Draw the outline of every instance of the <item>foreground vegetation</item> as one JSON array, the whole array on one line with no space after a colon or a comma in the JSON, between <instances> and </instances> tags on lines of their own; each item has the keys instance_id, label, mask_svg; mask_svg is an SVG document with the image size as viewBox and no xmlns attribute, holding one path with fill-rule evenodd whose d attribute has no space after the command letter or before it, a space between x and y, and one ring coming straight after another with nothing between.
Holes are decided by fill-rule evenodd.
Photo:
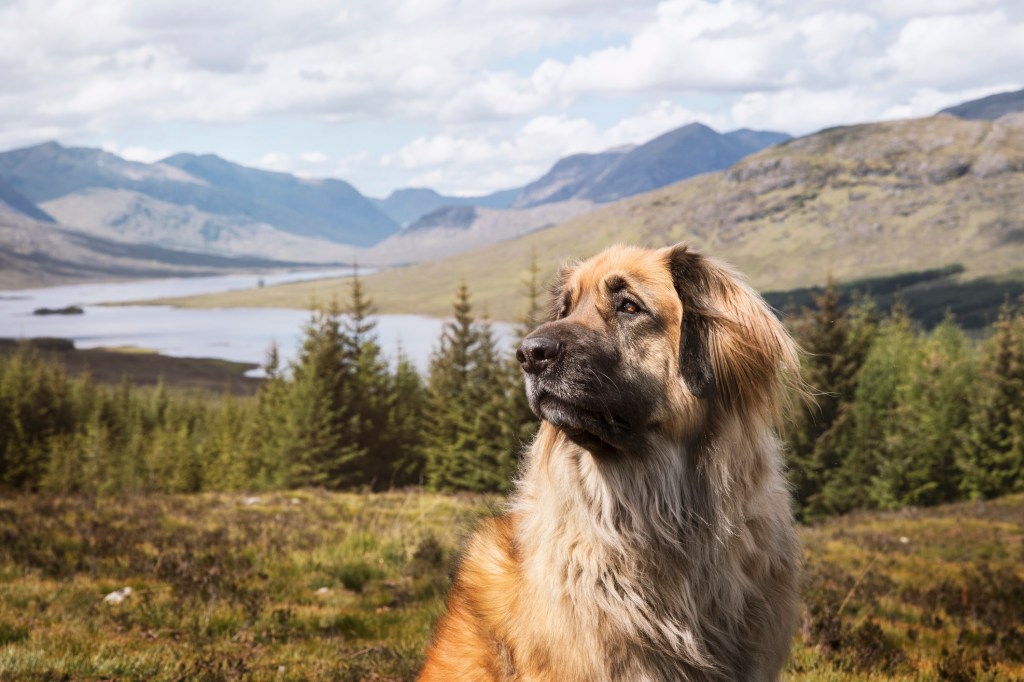
<instances>
[{"instance_id":1,"label":"foreground vegetation","mask_svg":"<svg viewBox=\"0 0 1024 682\"><path fill-rule=\"evenodd\" d=\"M519 450L534 428L514 362L495 343L487 323L473 317L467 288L462 286L425 380L404 360L385 362L374 337L369 305L356 278L346 307L334 305L311 315L301 356L286 369L270 354L267 379L255 396L214 395L158 385L146 388L73 376L26 345L0 361L0 679L339 679L404 680L415 676L460 540L480 516L494 512L516 469ZM1024 674L1024 496L999 497L1024 488L1024 310L1007 302L982 340L974 341L950 316L929 333L916 328L899 303L887 314L862 297L844 308L838 288L829 287L787 321L806 352L803 379L820 390L816 401L797 408L787 428L789 467L801 519L806 550L805 615L789 668L793 680L1016 680ZM523 333L537 320L537 271L533 271ZM365 491L414 485L456 493Z\"/></svg>"},{"instance_id":2,"label":"foreground vegetation","mask_svg":"<svg viewBox=\"0 0 1024 682\"><path fill-rule=\"evenodd\" d=\"M17 494L0 499L0 679L37 680L410 680L421 663L431 624L442 608L448 573L460 541L478 519L500 507L500 498L441 495L416 491L364 495L307 489L249 497L239 494L162 495L124 498ZM803 529L806 561L804 625L796 637L787 679L811 682L830 680L1016 680L1024 674L1024 496L987 502L882 514L859 514ZM132 596L117 604L104 601L106 594L131 586Z\"/></svg>"},{"instance_id":3,"label":"foreground vegetation","mask_svg":"<svg viewBox=\"0 0 1024 682\"><path fill-rule=\"evenodd\" d=\"M498 348L488 323L473 316L468 287L461 285L425 379L402 357L389 364L375 339L370 302L354 277L346 307L335 304L310 316L299 358L283 368L272 351L265 380L255 397L214 396L158 386L142 390L124 381L115 387L71 375L28 348L0 359L0 484L14 489L57 493L122 494L169 492L282 490L313 486L339 490L376 489L423 485L437 491L505 492L537 425L524 396L520 369L508 349ZM968 336L951 315L929 332L917 328L899 301L886 314L869 298L846 299L835 285L808 294L812 305L790 312L786 321L805 352L802 379L815 390L814 401L798 404L786 426L788 467L801 519L809 521L861 509L890 509L996 497L1024 489L1024 307L1006 302L981 341ZM537 269L527 288L528 311L518 333L526 335L539 317Z\"/></svg>"}]
</instances>

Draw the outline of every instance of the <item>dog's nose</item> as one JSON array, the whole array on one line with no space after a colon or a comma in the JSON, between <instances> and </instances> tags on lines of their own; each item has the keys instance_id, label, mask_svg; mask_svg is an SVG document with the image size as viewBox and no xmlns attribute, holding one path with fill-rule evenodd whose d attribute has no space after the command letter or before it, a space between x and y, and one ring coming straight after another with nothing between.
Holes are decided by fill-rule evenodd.
<instances>
[{"instance_id":1,"label":"dog's nose","mask_svg":"<svg viewBox=\"0 0 1024 682\"><path fill-rule=\"evenodd\" d=\"M553 339L543 336L534 337L530 336L524 340L516 352L516 358L527 373L536 374L541 372L560 356L562 349L562 345Z\"/></svg>"}]
</instances>

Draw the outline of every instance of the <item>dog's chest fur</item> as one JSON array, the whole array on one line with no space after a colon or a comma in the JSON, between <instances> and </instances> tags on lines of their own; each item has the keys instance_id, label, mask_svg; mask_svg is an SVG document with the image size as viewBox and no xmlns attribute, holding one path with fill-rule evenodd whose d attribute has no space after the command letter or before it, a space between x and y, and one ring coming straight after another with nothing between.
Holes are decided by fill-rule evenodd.
<instances>
[{"instance_id":1,"label":"dog's chest fur","mask_svg":"<svg viewBox=\"0 0 1024 682\"><path fill-rule=\"evenodd\" d=\"M750 510L760 508L757 518L730 518L731 510L713 507L715 481L684 480L687 458L666 451L664 462L649 462L657 486L634 470L620 483L598 475L590 458L572 456L572 448L552 435L541 434L515 500L511 517L517 547L518 593L504 626L518 649L506 652L510 680L757 680L761 670L778 670L783 661L772 661L788 646L775 640L792 632L795 609L796 544L786 506L780 509L771 500L750 499ZM780 482L778 500L789 505ZM666 462L680 463L666 472Z\"/></svg>"}]
</instances>

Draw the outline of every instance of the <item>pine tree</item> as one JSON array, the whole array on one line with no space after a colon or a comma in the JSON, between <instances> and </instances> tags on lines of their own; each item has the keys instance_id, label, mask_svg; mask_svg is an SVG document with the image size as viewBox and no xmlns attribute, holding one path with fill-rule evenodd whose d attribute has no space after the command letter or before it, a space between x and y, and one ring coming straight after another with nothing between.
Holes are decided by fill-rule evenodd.
<instances>
[{"instance_id":1,"label":"pine tree","mask_svg":"<svg viewBox=\"0 0 1024 682\"><path fill-rule=\"evenodd\" d=\"M272 343L268 349L263 366L265 377L256 396L255 416L248 424L251 441L254 445L256 456L254 479L254 487L262 489L276 489L289 486L297 477L293 475L289 458L290 436L289 396L291 387L285 378L280 363L280 354L276 343Z\"/></svg>"},{"instance_id":2,"label":"pine tree","mask_svg":"<svg viewBox=\"0 0 1024 682\"><path fill-rule=\"evenodd\" d=\"M466 489L471 487L474 477L473 464L468 455L476 450L473 419L476 409L470 389L473 351L478 342L478 333L474 322L468 287L463 281L456 292L453 304L454 320L444 325L439 347L432 356L430 364L427 420L430 426L427 436L426 459L426 476L429 487L436 490Z\"/></svg>"},{"instance_id":3,"label":"pine tree","mask_svg":"<svg viewBox=\"0 0 1024 682\"><path fill-rule=\"evenodd\" d=\"M1019 308L1015 311L1007 302L1001 309L991 337L985 341L979 373L980 380L975 406L970 417L970 426L966 434L964 451L959 464L963 473L961 489L965 495L973 499L983 499L1024 489L1024 312Z\"/></svg>"},{"instance_id":4,"label":"pine tree","mask_svg":"<svg viewBox=\"0 0 1024 682\"><path fill-rule=\"evenodd\" d=\"M887 444L894 412L898 404L898 387L905 381L914 357L916 340L913 328L904 308L897 305L888 318L882 322L857 377L857 384L848 418L834 440L839 465L825 482L819 494L809 501L807 518L815 518L873 506L871 487L882 463L889 455Z\"/></svg>"},{"instance_id":5,"label":"pine tree","mask_svg":"<svg viewBox=\"0 0 1024 682\"><path fill-rule=\"evenodd\" d=\"M428 401L428 391L419 373L399 344L396 354L395 370L390 379L390 395L388 421L383 448L389 454L391 483L396 485L423 484L426 465L424 439L427 424L424 418L424 411Z\"/></svg>"},{"instance_id":6,"label":"pine tree","mask_svg":"<svg viewBox=\"0 0 1024 682\"><path fill-rule=\"evenodd\" d=\"M68 399L72 383L61 366L45 364L30 346L22 344L14 356L4 362L4 370L0 377L0 485L35 491L39 486L46 468L47 440L56 435L73 433L74 429L74 410Z\"/></svg>"},{"instance_id":7,"label":"pine tree","mask_svg":"<svg viewBox=\"0 0 1024 682\"><path fill-rule=\"evenodd\" d=\"M394 464L387 431L393 395L390 389L389 369L375 335L376 321L372 319L374 303L366 296L357 268L351 278L350 298L344 314L341 336L348 374L344 383L342 400L345 437L353 451L360 453L335 472L336 485L350 487L356 485L387 486L391 481Z\"/></svg>"},{"instance_id":8,"label":"pine tree","mask_svg":"<svg viewBox=\"0 0 1024 682\"><path fill-rule=\"evenodd\" d=\"M896 405L887 429L885 447L888 454L880 463L872 485L871 495L875 504L882 508L931 505L957 500L960 475L957 465L973 399L972 393L976 383L973 360L967 340L950 313L926 340L916 345L905 380L897 387Z\"/></svg>"},{"instance_id":9,"label":"pine tree","mask_svg":"<svg viewBox=\"0 0 1024 682\"><path fill-rule=\"evenodd\" d=\"M511 394L514 386L504 370L508 363L503 361L497 350L492 327L489 322L485 321L478 326L478 341L473 354L473 367L470 380L469 391L474 410L475 452L470 453L474 463L473 478L469 488L480 491L507 491L518 463L517 455L520 447L517 432L511 419L510 410L513 403Z\"/></svg>"},{"instance_id":10,"label":"pine tree","mask_svg":"<svg viewBox=\"0 0 1024 682\"><path fill-rule=\"evenodd\" d=\"M340 326L340 313L336 302L326 309L315 311L304 329L305 338L297 358L292 366L292 376L286 401L287 433L284 443L289 473L289 484L293 486L334 486L341 482L337 477L349 463L362 457L364 453L346 439L345 388L345 382L349 375L348 358L342 345Z\"/></svg>"},{"instance_id":11,"label":"pine tree","mask_svg":"<svg viewBox=\"0 0 1024 682\"><path fill-rule=\"evenodd\" d=\"M531 442L537 431L539 421L529 405L526 395L523 373L513 348L506 363L506 382L508 386L508 415L514 452L516 457L527 443ZM522 282L526 299L526 308L514 331L515 347L527 336L542 323L540 269L534 252L525 277Z\"/></svg>"},{"instance_id":12,"label":"pine tree","mask_svg":"<svg viewBox=\"0 0 1024 682\"><path fill-rule=\"evenodd\" d=\"M873 305L867 300L859 301L846 312L841 308L838 287L831 277L824 291L814 299L814 309L806 308L795 324L795 333L798 342L805 352L802 364L803 380L814 392L815 400L803 403L787 433L790 477L799 508L803 510L817 498L842 461L837 441L840 433L849 420L849 414L857 386L857 378L873 338L876 326Z\"/></svg>"}]
</instances>

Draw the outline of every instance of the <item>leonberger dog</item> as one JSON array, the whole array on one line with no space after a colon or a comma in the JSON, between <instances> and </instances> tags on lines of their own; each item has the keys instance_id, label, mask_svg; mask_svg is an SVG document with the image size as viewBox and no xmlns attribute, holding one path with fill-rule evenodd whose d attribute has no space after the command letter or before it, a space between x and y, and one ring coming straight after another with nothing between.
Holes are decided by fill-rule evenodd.
<instances>
[{"instance_id":1,"label":"leonberger dog","mask_svg":"<svg viewBox=\"0 0 1024 682\"><path fill-rule=\"evenodd\" d=\"M551 318L526 337L517 351L531 408L543 422L530 448L506 514L485 521L468 542L455 574L444 616L437 622L421 681L500 680L560 682L699 680L761 681L778 679L786 660L798 615L799 548L775 428L798 364L796 346L766 303L730 268L683 245L656 250L617 246L559 273Z\"/></svg>"}]
</instances>

